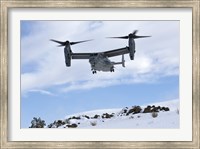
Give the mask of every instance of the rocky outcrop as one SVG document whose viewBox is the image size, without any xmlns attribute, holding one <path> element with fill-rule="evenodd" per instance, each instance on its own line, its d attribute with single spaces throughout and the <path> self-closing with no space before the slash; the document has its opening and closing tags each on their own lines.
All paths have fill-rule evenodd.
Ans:
<svg viewBox="0 0 200 149">
<path fill-rule="evenodd" d="M 102 115 L 102 118 L 112 118 L 114 115 L 115 114 L 111 114 L 105 113 Z"/>
<path fill-rule="evenodd" d="M 57 128 L 61 126 L 63 126 L 65 128 L 77 128 L 79 124 L 80 125 L 82 120 L 85 121 L 89 121 L 90 123 L 95 119 L 101 119 L 102 123 L 103 122 L 107 119 L 110 119 L 116 116 L 129 116 L 129 118 L 134 118 L 133 116 L 134 114 L 143 113 L 157 113 L 161 111 L 170 111 L 169 107 L 164 107 L 152 105 L 153 106 L 148 105 L 148 106 L 142 109 L 140 106 L 133 106 L 129 108 L 127 107 L 123 108 L 119 113 L 114 113 L 110 114 L 108 113 L 104 113 L 100 115 L 96 114 L 95 115 L 91 117 L 87 115 L 73 116 L 68 118 L 64 120 L 59 120 L 55 121 L 49 125 L 48 124 L 48 128 Z M 136 115 L 137 118 L 140 118 L 140 115 Z M 93 125 L 91 126 L 95 126 L 97 125 Z"/>
<path fill-rule="evenodd" d="M 169 111 L 171 110 L 167 107 L 163 107 L 157 106 L 157 107 L 153 105 L 154 106 L 148 106 L 145 108 L 144 109 L 143 113 L 149 113 L 163 111 Z"/>
<path fill-rule="evenodd" d="M 126 115 L 132 114 L 136 114 L 141 112 L 142 110 L 143 109 L 139 106 L 134 106 L 130 109 L 129 110 Z"/>
<path fill-rule="evenodd" d="M 78 125 L 74 123 L 70 125 L 65 125 L 69 128 L 76 128 Z"/>
</svg>

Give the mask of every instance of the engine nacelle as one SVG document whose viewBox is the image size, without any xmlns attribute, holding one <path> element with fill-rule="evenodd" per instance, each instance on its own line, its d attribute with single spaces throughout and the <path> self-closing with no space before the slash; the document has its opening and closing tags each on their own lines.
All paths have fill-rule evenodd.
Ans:
<svg viewBox="0 0 200 149">
<path fill-rule="evenodd" d="M 129 53 L 130 51 L 129 55 L 131 60 L 134 60 L 134 56 L 136 51 L 135 50 L 135 43 L 134 38 L 131 38 L 130 36 L 129 41 Z"/>
<path fill-rule="evenodd" d="M 66 45 L 64 49 L 65 63 L 67 67 L 70 67 L 71 65 L 71 50 L 70 45 Z"/>
</svg>

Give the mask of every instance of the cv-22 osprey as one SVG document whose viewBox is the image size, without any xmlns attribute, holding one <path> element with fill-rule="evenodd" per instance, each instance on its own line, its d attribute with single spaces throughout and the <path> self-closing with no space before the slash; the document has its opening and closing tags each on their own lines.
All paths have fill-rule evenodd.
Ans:
<svg viewBox="0 0 200 149">
<path fill-rule="evenodd" d="M 101 52 L 82 53 L 76 53 L 72 52 L 71 47 L 71 45 L 73 45 L 84 42 L 90 41 L 91 40 L 87 40 L 75 42 L 64 41 L 66 42 L 59 41 L 52 39 L 50 40 L 52 41 L 60 44 L 59 47 L 63 46 L 65 47 L 64 49 L 65 63 L 67 67 L 70 67 L 71 65 L 71 59 L 89 59 L 89 63 L 91 64 L 91 69 L 93 74 L 95 74 L 97 70 L 98 71 L 110 72 L 114 72 L 114 65 L 122 64 L 123 67 L 125 67 L 124 53 L 125 54 L 129 54 L 131 60 L 134 60 L 134 56 L 136 51 L 135 48 L 135 39 L 148 37 L 152 37 L 150 36 L 140 36 L 136 35 L 137 31 L 136 29 L 134 32 L 129 34 L 128 36 L 114 37 L 107 37 L 110 38 L 115 38 L 124 39 L 128 39 L 128 46 L 121 48 L 107 51 Z M 117 56 L 121 55 L 122 55 L 122 61 L 120 62 L 114 62 L 109 59 L 111 57 Z"/>
</svg>

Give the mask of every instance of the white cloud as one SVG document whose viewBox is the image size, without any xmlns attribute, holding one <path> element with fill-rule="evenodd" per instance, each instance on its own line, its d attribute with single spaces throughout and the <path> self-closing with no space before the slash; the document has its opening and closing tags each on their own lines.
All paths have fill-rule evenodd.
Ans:
<svg viewBox="0 0 200 149">
<path fill-rule="evenodd" d="M 33 89 L 28 91 L 29 92 L 34 92 L 32 93 L 37 92 L 39 92 L 41 94 L 53 96 L 54 96 L 56 95 L 48 91 L 44 90 L 39 90 Z"/>
<path fill-rule="evenodd" d="M 57 85 L 64 85 L 68 86 L 60 90 L 65 91 L 69 91 L 77 89 L 90 89 L 98 87 L 103 87 L 121 84 L 145 82 L 148 83 L 157 78 L 170 75 L 178 75 L 179 69 L 179 23 L 176 21 L 135 21 L 126 21 L 120 22 L 120 21 L 84 22 L 75 21 L 71 22 L 67 21 L 59 21 L 55 22 L 47 21 L 37 23 L 30 34 L 21 39 L 21 47 L 22 69 L 26 69 L 30 65 L 38 66 L 32 71 L 24 72 L 21 76 L 22 91 L 23 93 L 33 89 L 44 90 Z M 64 41 L 66 40 L 75 41 L 89 39 L 96 39 L 93 41 L 73 46 L 72 47 L 73 52 L 93 52 L 109 50 L 127 46 L 127 40 L 107 39 L 103 37 L 114 36 L 123 36 L 133 31 L 135 29 L 139 29 L 138 35 L 151 35 L 151 38 L 139 39 L 136 40 L 136 54 L 134 62 L 129 60 L 129 55 L 125 55 L 126 64 L 126 68 L 123 68 L 117 65 L 114 73 L 106 73 L 100 72 L 94 75 L 90 71 L 90 65 L 88 60 L 72 60 L 72 66 L 67 68 L 66 66 L 65 68 L 63 47 L 61 48 L 54 43 L 49 41 L 51 38 Z M 110 59 L 114 61 L 121 61 L 121 57 L 119 56 Z M 92 27 L 89 31 L 88 29 Z"/>
</svg>

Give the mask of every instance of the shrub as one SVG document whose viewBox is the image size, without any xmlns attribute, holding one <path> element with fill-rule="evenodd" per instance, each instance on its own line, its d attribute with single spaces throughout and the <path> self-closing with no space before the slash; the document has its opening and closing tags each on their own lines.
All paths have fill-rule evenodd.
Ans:
<svg viewBox="0 0 200 149">
<path fill-rule="evenodd" d="M 69 128 L 76 128 L 78 125 L 74 123 L 70 125 L 65 125 Z"/>
<path fill-rule="evenodd" d="M 82 116 L 86 118 L 89 119 L 90 119 L 90 117 L 86 115 Z"/>
<path fill-rule="evenodd" d="M 165 111 L 169 111 L 171 110 L 167 107 L 162 107 L 161 110 Z"/>
<path fill-rule="evenodd" d="M 157 112 L 152 112 L 152 117 L 155 118 L 159 115 L 158 114 Z"/>
<path fill-rule="evenodd" d="M 141 112 L 142 110 L 143 109 L 139 106 L 133 106 L 127 113 L 126 115 L 128 115 L 132 113 L 132 114 L 136 114 Z"/>
<path fill-rule="evenodd" d="M 89 123 L 93 126 L 96 126 L 97 124 L 97 122 L 96 121 L 92 121 Z"/>
<path fill-rule="evenodd" d="M 96 119 L 100 117 L 101 116 L 96 114 L 93 118 Z"/>
<path fill-rule="evenodd" d="M 176 112 L 179 116 L 179 109 L 177 109 Z"/>
<path fill-rule="evenodd" d="M 114 115 L 106 113 L 105 112 L 102 116 L 102 118 L 112 118 Z"/>
<path fill-rule="evenodd" d="M 151 111 L 151 106 L 147 106 L 144 110 L 143 113 L 150 113 Z"/>
<path fill-rule="evenodd" d="M 41 120 L 40 116 L 39 118 L 34 117 L 32 121 L 31 122 L 31 126 L 28 128 L 45 128 L 43 127 L 47 125 L 46 124 L 44 120 Z"/>
</svg>

